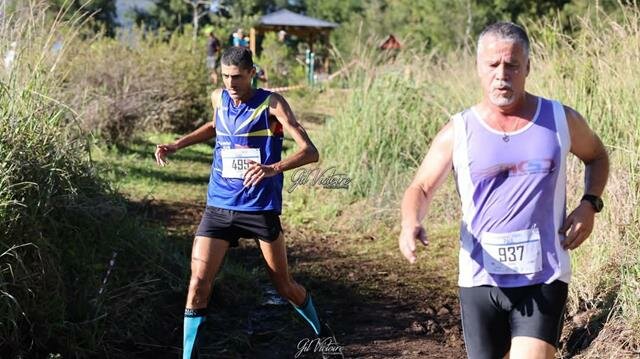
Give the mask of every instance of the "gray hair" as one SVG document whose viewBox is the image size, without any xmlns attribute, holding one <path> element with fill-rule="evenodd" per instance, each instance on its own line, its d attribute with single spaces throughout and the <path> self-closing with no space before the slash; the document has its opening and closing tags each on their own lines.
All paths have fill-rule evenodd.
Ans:
<svg viewBox="0 0 640 359">
<path fill-rule="evenodd" d="M 478 44 L 477 42 L 478 52 L 480 49 L 480 44 L 483 38 L 488 35 L 493 35 L 501 39 L 512 41 L 521 45 L 527 58 L 529 57 L 530 47 L 530 42 L 527 34 L 525 30 L 517 24 L 510 22 L 498 22 L 485 27 L 484 29 L 480 34 L 478 38 Z"/>
</svg>

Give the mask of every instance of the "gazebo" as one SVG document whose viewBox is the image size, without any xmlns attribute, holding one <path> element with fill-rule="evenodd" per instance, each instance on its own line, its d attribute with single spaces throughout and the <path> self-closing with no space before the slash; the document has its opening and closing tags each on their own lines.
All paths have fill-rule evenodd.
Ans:
<svg viewBox="0 0 640 359">
<path fill-rule="evenodd" d="M 270 31 L 277 32 L 283 30 L 288 33 L 303 39 L 307 42 L 311 51 L 313 51 L 313 44 L 317 39 L 328 44 L 328 38 L 331 31 L 339 25 L 330 22 L 295 13 L 286 9 L 283 9 L 263 16 L 255 26 L 250 29 L 250 45 L 252 53 L 256 54 L 256 36 Z"/>
</svg>

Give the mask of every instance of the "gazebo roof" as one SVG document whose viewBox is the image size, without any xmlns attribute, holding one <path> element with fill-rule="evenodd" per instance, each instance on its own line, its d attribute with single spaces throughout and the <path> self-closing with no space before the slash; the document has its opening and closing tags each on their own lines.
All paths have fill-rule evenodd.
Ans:
<svg viewBox="0 0 640 359">
<path fill-rule="evenodd" d="M 258 26 L 263 26 L 268 27 L 275 26 L 290 27 L 323 28 L 336 28 L 338 25 L 334 23 L 310 17 L 292 12 L 286 9 L 283 9 L 263 16 L 259 21 Z"/>
</svg>

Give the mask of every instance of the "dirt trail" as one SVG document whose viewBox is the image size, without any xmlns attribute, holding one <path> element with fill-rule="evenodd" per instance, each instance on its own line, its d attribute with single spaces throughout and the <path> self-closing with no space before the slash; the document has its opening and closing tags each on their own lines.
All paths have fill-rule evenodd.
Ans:
<svg viewBox="0 0 640 359">
<path fill-rule="evenodd" d="M 411 271 L 401 259 L 388 256 L 382 261 L 344 250 L 344 241 L 355 241 L 365 246 L 372 238 L 343 237 L 310 231 L 304 228 L 292 228 L 285 225 L 290 269 L 294 278 L 312 292 L 322 320 L 329 321 L 346 358 L 465 358 L 458 303 L 451 279 L 435 271 Z M 201 358 L 320 358 L 316 352 L 299 350 L 300 341 L 313 338 L 311 330 L 294 312 L 290 305 L 276 295 L 266 277 L 260 252 L 252 241 L 244 240 L 240 246 L 229 251 L 225 267 L 232 266 L 232 270 L 222 272 L 216 281 L 205 333 Z M 192 239 L 204 207 L 204 203 L 168 202 L 160 198 L 132 204 L 135 211 L 167 229 L 169 240 L 177 242 L 187 267 Z M 158 309 L 161 333 L 149 333 L 149 344 L 129 343 L 136 351 L 135 357 L 159 359 L 177 357 L 181 354 L 182 312 L 185 305 L 186 277 L 184 287 L 173 289 L 167 296 L 167 306 Z M 566 318 L 561 357 L 571 357 L 586 349 L 602 328 L 589 320 L 578 323 L 575 319 L 586 313 L 580 313 L 571 318 Z M 326 114 L 306 112 L 301 115 L 304 125 L 310 131 L 321 130 Z M 197 160 L 209 162 L 209 155 Z M 187 275 L 176 268 L 176 275 Z"/>
<path fill-rule="evenodd" d="M 285 227 L 287 237 L 289 261 L 293 277 L 312 292 L 321 317 L 329 322 L 346 358 L 465 358 L 459 323 L 459 310 L 456 298 L 437 291 L 420 290 L 408 287 L 402 276 L 402 267 L 393 272 L 364 257 L 352 256 L 339 250 L 341 238 L 327 238 L 320 234 L 305 232 L 295 228 Z M 288 304 L 269 293 L 272 289 L 265 276 L 260 252 L 251 240 L 241 240 L 241 246 L 228 252 L 228 263 L 240 263 L 257 275 L 245 280 L 255 290 L 262 291 L 263 300 L 259 304 L 234 292 L 235 285 L 248 289 L 245 284 L 226 278 L 216 282 L 207 325 L 202 358 L 295 358 L 299 351 L 300 340 L 313 339 L 311 330 L 299 319 Z M 140 208 L 151 220 L 163 223 L 173 239 L 190 243 L 190 238 L 200 218 L 203 204 L 173 203 L 153 201 L 141 204 Z M 176 357 L 180 343 L 176 341 L 173 346 L 147 352 L 144 356 L 153 358 Z M 311 350 L 300 352 L 298 358 L 320 358 L 318 354 Z M 180 310 L 184 300 L 178 296 L 169 310 Z M 179 340 L 179 322 L 172 337 Z M 434 277 L 432 281 L 437 284 L 442 279 Z"/>
<path fill-rule="evenodd" d="M 407 266 L 379 263 L 365 256 L 341 251 L 341 242 L 347 239 L 290 227 L 285 225 L 289 264 L 292 275 L 312 293 L 321 318 L 329 322 L 346 358 L 466 358 L 460 323 L 459 304 L 450 287 L 450 282 L 436 273 L 422 272 L 419 279 L 408 280 Z M 252 240 L 241 240 L 240 247 L 229 250 L 226 265 L 240 265 L 248 271 L 243 278 L 228 277 L 216 281 L 208 319 L 202 358 L 258 358 L 263 359 L 297 358 L 321 358 L 311 350 L 298 354 L 301 340 L 313 339 L 312 332 L 294 312 L 289 304 L 277 295 L 266 278 L 260 251 Z M 152 200 L 135 205 L 136 211 L 166 227 L 170 238 L 184 245 L 184 262 L 189 258 L 190 244 L 205 204 Z M 162 309 L 166 325 L 172 326 L 158 342 L 174 341 L 170 345 L 148 346 L 133 345 L 138 351 L 136 357 L 151 358 L 175 358 L 181 351 L 181 311 L 184 306 L 185 286 L 173 292 L 166 307 Z M 602 328 L 601 322 L 585 319 L 579 324 L 577 320 L 588 314 L 582 312 L 566 318 L 559 357 L 568 358 L 585 353 Z M 254 296 L 246 297 L 246 292 L 252 292 Z M 363 238 L 361 243 L 365 243 L 371 238 Z"/>
</svg>

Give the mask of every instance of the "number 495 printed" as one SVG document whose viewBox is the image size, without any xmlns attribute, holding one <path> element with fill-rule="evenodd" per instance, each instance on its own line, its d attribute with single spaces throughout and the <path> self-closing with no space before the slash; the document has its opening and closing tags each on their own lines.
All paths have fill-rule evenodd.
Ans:
<svg viewBox="0 0 640 359">
<path fill-rule="evenodd" d="M 250 164 L 250 160 L 246 159 L 236 159 L 232 160 L 232 168 L 237 171 L 245 171 L 245 170 L 249 169 Z"/>
</svg>

